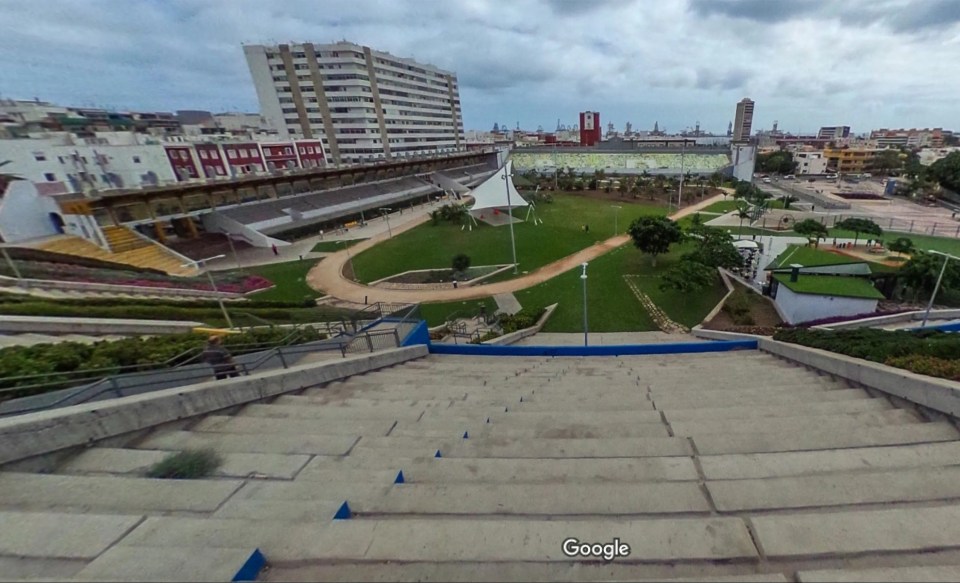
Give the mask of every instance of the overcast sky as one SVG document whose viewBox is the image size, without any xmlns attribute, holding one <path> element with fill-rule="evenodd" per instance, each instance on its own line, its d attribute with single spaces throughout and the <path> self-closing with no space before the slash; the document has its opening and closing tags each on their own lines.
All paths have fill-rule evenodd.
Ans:
<svg viewBox="0 0 960 583">
<path fill-rule="evenodd" d="M 158 110 L 192 109 L 257 111 L 258 105 L 240 43 L 327 42 L 344 39 L 453 70 L 458 74 L 466 129 L 490 129 L 494 122 L 553 130 L 559 120 L 572 126 L 580 110 L 599 110 L 603 124 L 632 122 L 635 129 L 650 129 L 656 121 L 672 132 L 701 122 L 702 129 L 725 132 L 738 100 L 747 95 L 757 101 L 754 128 L 769 128 L 776 119 L 784 131 L 814 131 L 821 125 L 851 125 L 857 133 L 880 127 L 943 127 L 959 130 L 960 62 L 960 0 L 671 0 L 286 0 L 277 3 L 260 0 L 147 1 L 127 0 L 2 0 L 0 97 L 33 98 L 69 105 Z"/>
</svg>

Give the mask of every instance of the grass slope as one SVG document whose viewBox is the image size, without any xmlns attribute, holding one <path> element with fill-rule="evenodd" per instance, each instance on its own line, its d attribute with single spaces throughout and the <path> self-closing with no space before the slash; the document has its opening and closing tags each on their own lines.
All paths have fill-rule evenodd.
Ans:
<svg viewBox="0 0 960 583">
<path fill-rule="evenodd" d="M 473 231 L 462 230 L 459 225 L 447 224 L 433 225 L 428 223 L 399 235 L 354 257 L 353 266 L 358 280 L 365 283 L 408 270 L 449 267 L 454 254 L 465 253 L 470 256 L 474 266 L 509 263 L 511 259 L 509 227 L 492 227 L 481 222 Z M 608 238 L 614 234 L 614 213 L 610 202 L 565 194 L 555 194 L 553 203 L 541 203 L 536 211 L 545 224 L 536 226 L 531 223 L 518 223 L 514 225 L 518 259 L 521 272 L 530 271 Z M 619 212 L 618 229 L 623 233 L 632 220 L 642 215 L 665 214 L 665 208 L 623 201 L 617 205 L 623 207 Z M 526 209 L 515 210 L 517 217 L 525 217 Z M 591 230 L 585 233 L 580 227 L 586 223 Z"/>
<path fill-rule="evenodd" d="M 690 294 L 659 290 L 660 275 L 674 265 L 682 255 L 692 249 L 692 243 L 675 246 L 670 253 L 659 257 L 655 268 L 650 265 L 650 259 L 631 246 L 623 246 L 591 262 L 588 268 L 588 314 L 590 332 L 654 331 L 658 329 L 627 285 L 622 274 L 637 274 L 643 276 L 636 279 L 638 286 L 675 321 L 690 326 L 699 323 L 724 295 L 725 289 L 718 278 L 713 288 Z M 525 309 L 535 310 L 559 301 L 559 306 L 544 328 L 545 332 L 582 332 L 582 286 L 579 269 L 574 269 L 542 284 L 515 294 Z"/>
<path fill-rule="evenodd" d="M 286 262 L 245 268 L 245 271 L 261 276 L 273 282 L 275 287 L 251 295 L 250 298 L 256 300 L 301 302 L 309 298 L 316 298 L 321 294 L 308 286 L 305 280 L 307 272 L 317 263 L 312 260 Z"/>
</svg>

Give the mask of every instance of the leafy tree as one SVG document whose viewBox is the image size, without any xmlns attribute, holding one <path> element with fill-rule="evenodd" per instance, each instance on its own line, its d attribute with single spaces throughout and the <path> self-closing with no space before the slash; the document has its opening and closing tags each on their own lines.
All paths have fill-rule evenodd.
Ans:
<svg viewBox="0 0 960 583">
<path fill-rule="evenodd" d="M 899 237 L 887 245 L 888 249 L 895 252 L 900 256 L 904 253 L 911 253 L 915 248 L 912 240 L 906 237 Z"/>
<path fill-rule="evenodd" d="M 742 257 L 733 244 L 733 239 L 731 235 L 723 230 L 708 227 L 699 229 L 693 236 L 698 239 L 696 249 L 684 255 L 682 260 L 696 262 L 713 268 L 721 267 L 728 269 L 742 267 Z"/>
<path fill-rule="evenodd" d="M 907 288 L 912 290 L 914 299 L 921 297 L 928 298 L 932 294 L 944 262 L 945 258 L 926 252 L 918 251 L 913 254 L 911 259 L 898 271 L 898 280 Z M 955 289 L 960 288 L 960 264 L 955 261 L 949 261 L 940 286 L 945 289 Z"/>
<path fill-rule="evenodd" d="M 737 183 L 735 188 L 734 197 L 736 199 L 749 199 L 753 196 L 754 188 L 752 184 L 746 181 L 741 181 Z"/>
<path fill-rule="evenodd" d="M 819 240 L 827 237 L 829 233 L 827 228 L 817 220 L 813 219 L 806 219 L 796 223 L 793 228 L 794 233 L 807 237 L 811 244 L 818 244 Z"/>
<path fill-rule="evenodd" d="M 780 151 L 767 154 L 761 154 L 757 156 L 756 163 L 756 167 L 760 172 L 764 172 L 784 174 L 791 174 L 795 172 L 796 164 L 793 159 L 792 153 L 784 151 Z"/>
<path fill-rule="evenodd" d="M 696 261 L 680 261 L 663 275 L 660 290 L 675 290 L 685 294 L 701 290 L 710 286 L 714 283 L 716 276 L 716 269 Z"/>
<path fill-rule="evenodd" d="M 691 232 L 698 232 L 702 230 L 704 226 L 702 215 L 698 212 L 691 217 L 690 227 L 687 229 Z"/>
<path fill-rule="evenodd" d="M 882 173 L 887 173 L 901 169 L 903 165 L 903 161 L 901 157 L 901 153 L 898 150 L 888 149 L 879 153 L 874 159 L 872 165 L 875 170 Z"/>
<path fill-rule="evenodd" d="M 467 271 L 471 264 L 471 259 L 467 254 L 461 253 L 454 256 L 452 260 L 452 269 L 456 272 L 461 274 Z"/>
<path fill-rule="evenodd" d="M 855 232 L 855 238 L 854 244 L 855 246 L 861 233 L 878 236 L 882 236 L 883 232 L 882 228 L 872 220 L 863 218 L 848 218 L 834 224 L 834 228 L 839 229 L 853 231 Z"/>
<path fill-rule="evenodd" d="M 935 162 L 929 167 L 929 175 L 943 187 L 956 192 L 960 192 L 960 151 L 956 151 L 951 153 L 946 157 Z"/>
<path fill-rule="evenodd" d="M 678 224 L 667 217 L 658 216 L 656 217 L 641 217 L 632 221 L 628 231 L 636 247 L 642 252 L 651 256 L 651 265 L 656 266 L 656 256 L 668 252 L 671 245 L 682 240 L 683 234 Z"/>
</svg>

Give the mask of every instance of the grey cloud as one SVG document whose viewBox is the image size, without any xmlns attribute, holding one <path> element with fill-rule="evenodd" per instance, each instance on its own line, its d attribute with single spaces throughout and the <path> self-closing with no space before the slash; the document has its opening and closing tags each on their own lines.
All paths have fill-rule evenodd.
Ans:
<svg viewBox="0 0 960 583">
<path fill-rule="evenodd" d="M 751 76 L 749 72 L 741 69 L 735 69 L 724 71 L 720 71 L 713 69 L 705 69 L 701 68 L 696 71 L 696 81 L 694 86 L 699 89 L 713 89 L 726 90 L 741 89 L 745 87 Z"/>
<path fill-rule="evenodd" d="M 611 7 L 624 7 L 634 4 L 637 0 L 547 0 L 547 4 L 554 13 L 562 15 L 580 15 Z"/>
<path fill-rule="evenodd" d="M 790 20 L 800 16 L 816 12 L 823 6 L 822 0 L 691 0 L 690 7 L 694 13 L 700 16 L 707 16 L 718 15 L 733 18 L 750 20 L 763 23 L 774 23 Z"/>
</svg>

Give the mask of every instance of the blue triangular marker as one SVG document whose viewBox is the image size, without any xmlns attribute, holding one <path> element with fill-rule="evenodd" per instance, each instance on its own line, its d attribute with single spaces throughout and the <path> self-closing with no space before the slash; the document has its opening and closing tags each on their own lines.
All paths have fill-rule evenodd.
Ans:
<svg viewBox="0 0 960 583">
<path fill-rule="evenodd" d="M 508 412 L 509 411 L 508 407 L 505 407 L 505 412 Z"/>
<path fill-rule="evenodd" d="M 333 519 L 336 520 L 343 520 L 352 518 L 352 512 L 347 502 L 345 500 L 336 513 Z"/>
<path fill-rule="evenodd" d="M 490 419 L 489 416 L 486 420 L 486 423 L 490 423 Z"/>
<path fill-rule="evenodd" d="M 440 450 L 437 450 L 434 457 L 436 458 L 440 458 L 442 457 L 441 452 Z"/>
<path fill-rule="evenodd" d="M 523 402 L 523 398 L 521 395 L 520 400 L 520 402 Z"/>
<path fill-rule="evenodd" d="M 401 484 L 405 483 L 405 478 L 403 473 L 401 469 L 395 479 L 394 484 Z"/>
<path fill-rule="evenodd" d="M 468 433 L 466 430 L 463 434 L 462 438 L 465 439 L 469 438 L 468 437 Z"/>
</svg>

